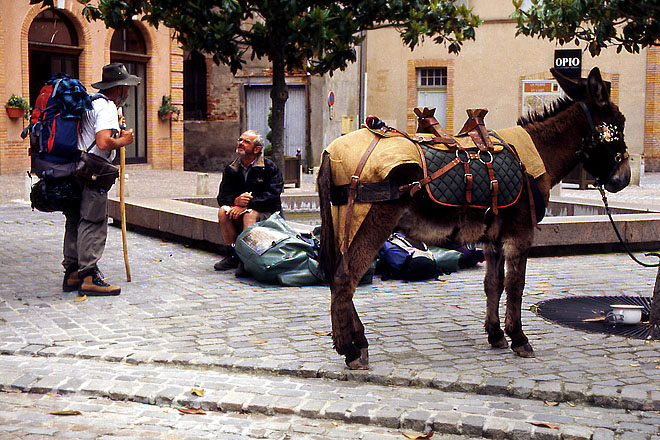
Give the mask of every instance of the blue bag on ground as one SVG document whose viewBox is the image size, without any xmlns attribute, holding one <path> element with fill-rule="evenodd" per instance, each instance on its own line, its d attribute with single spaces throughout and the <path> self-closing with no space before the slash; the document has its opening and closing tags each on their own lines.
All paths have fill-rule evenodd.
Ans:
<svg viewBox="0 0 660 440">
<path fill-rule="evenodd" d="M 432 248 L 427 247 L 423 242 L 419 242 L 406 237 L 402 233 L 394 232 L 383 245 L 378 254 L 378 261 L 376 272 L 383 280 L 392 279 L 401 279 L 413 281 L 417 281 L 435 278 L 439 275 L 454 272 L 459 269 L 459 260 L 462 254 L 459 252 L 436 247 Z"/>
<path fill-rule="evenodd" d="M 317 251 L 313 243 L 303 240 L 287 223 L 278 213 L 274 213 L 266 220 L 253 224 L 240 233 L 235 244 L 235 251 L 247 270 L 256 280 L 266 283 L 288 286 L 302 286 L 322 283 L 323 279 L 319 269 Z"/>
</svg>

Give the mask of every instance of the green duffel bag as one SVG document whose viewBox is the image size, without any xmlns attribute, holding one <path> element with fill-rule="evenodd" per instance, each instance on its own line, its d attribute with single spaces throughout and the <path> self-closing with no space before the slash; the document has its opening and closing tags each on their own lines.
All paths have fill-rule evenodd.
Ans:
<svg viewBox="0 0 660 440">
<path fill-rule="evenodd" d="M 236 240 L 235 251 L 247 270 L 256 280 L 266 283 L 287 286 L 302 286 L 318 284 L 324 281 L 319 269 L 317 250 L 313 244 L 302 239 L 300 235 L 294 230 L 289 225 L 278 213 L 274 213 L 266 220 L 253 224 L 240 233 Z"/>
<path fill-rule="evenodd" d="M 436 270 L 440 275 L 445 274 L 449 274 L 458 271 L 460 267 L 459 263 L 462 255 L 460 251 L 446 249 L 435 246 L 429 246 L 429 249 L 433 254 L 435 262 Z"/>
</svg>

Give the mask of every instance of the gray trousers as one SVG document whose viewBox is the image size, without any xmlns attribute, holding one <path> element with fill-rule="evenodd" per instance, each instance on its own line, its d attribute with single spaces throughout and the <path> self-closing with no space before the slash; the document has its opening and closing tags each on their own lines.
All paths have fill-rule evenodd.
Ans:
<svg viewBox="0 0 660 440">
<path fill-rule="evenodd" d="M 73 269 L 77 268 L 81 277 L 89 275 L 97 268 L 97 264 L 103 253 L 107 236 L 107 191 L 95 189 L 84 185 L 82 192 L 82 198 L 79 211 L 64 212 L 66 218 L 63 248 L 64 259 L 62 263 L 65 269 Z"/>
</svg>

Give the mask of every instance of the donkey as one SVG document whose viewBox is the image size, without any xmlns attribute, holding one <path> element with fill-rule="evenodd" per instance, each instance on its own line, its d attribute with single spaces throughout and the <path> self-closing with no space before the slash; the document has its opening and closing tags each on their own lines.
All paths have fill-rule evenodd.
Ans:
<svg viewBox="0 0 660 440">
<path fill-rule="evenodd" d="M 520 357 L 534 357 L 534 351 L 522 328 L 521 309 L 528 253 L 532 243 L 536 226 L 531 186 L 524 185 L 520 196 L 513 205 L 496 210 L 469 207 L 465 209 L 440 205 L 434 202 L 422 191 L 371 204 L 349 246 L 340 247 L 339 234 L 335 233 L 339 219 L 330 202 L 333 188 L 333 162 L 342 158 L 330 157 L 329 147 L 340 140 L 350 149 L 363 152 L 368 145 L 355 143 L 357 138 L 364 139 L 366 129 L 361 129 L 334 140 L 324 152 L 318 176 L 322 228 L 320 259 L 321 267 L 331 290 L 331 313 L 333 345 L 350 369 L 369 369 L 368 344 L 363 326 L 353 303 L 353 294 L 360 280 L 384 242 L 396 228 L 412 238 L 439 246 L 449 241 L 460 243 L 482 243 L 486 260 L 484 287 L 486 298 L 485 332 L 492 348 L 508 348 L 507 334 L 511 341 L 511 349 Z M 567 96 L 558 100 L 541 114 L 534 114 L 521 118 L 517 123 L 531 138 L 545 167 L 545 173 L 530 181 L 536 184 L 542 196 L 541 205 L 548 202 L 551 187 L 557 184 L 579 163 L 596 178 L 596 184 L 611 192 L 618 192 L 628 185 L 630 177 L 627 148 L 623 136 L 625 118 L 610 98 L 609 89 L 597 68 L 593 68 L 586 79 L 570 79 L 550 69 Z M 416 183 L 424 176 L 418 164 L 404 164 L 387 171 L 386 181 Z M 504 331 L 500 327 L 499 305 L 502 292 L 507 291 Z M 378 156 L 378 145 L 370 160 Z"/>
</svg>

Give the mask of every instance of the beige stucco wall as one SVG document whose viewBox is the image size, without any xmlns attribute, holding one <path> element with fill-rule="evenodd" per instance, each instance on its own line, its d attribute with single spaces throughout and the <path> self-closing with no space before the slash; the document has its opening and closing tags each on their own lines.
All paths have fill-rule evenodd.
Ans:
<svg viewBox="0 0 660 440">
<path fill-rule="evenodd" d="M 157 30 L 141 23 L 137 23 L 145 38 L 148 56 L 146 85 L 147 105 L 146 113 L 147 127 L 147 159 L 153 168 L 183 169 L 183 123 L 174 121 L 163 122 L 158 118 L 157 111 L 163 95 L 172 95 L 174 103 L 181 106 L 183 102 L 183 77 L 182 52 L 173 40 L 169 29 L 161 27 Z M 0 87 L 0 101 L 4 104 L 12 93 L 29 98 L 28 32 L 31 22 L 41 10 L 38 6 L 30 6 L 28 1 L 0 0 L 0 32 L 2 36 L 0 43 L 0 59 L 7 61 L 0 64 Z M 89 22 L 81 16 L 82 5 L 74 0 L 66 0 L 54 2 L 72 21 L 78 33 L 79 43 L 83 50 L 79 58 L 79 78 L 91 93 L 91 83 L 101 80 L 102 66 L 110 62 L 109 46 L 113 31 L 100 22 Z M 30 167 L 27 154 L 28 142 L 20 138 L 20 133 L 28 122 L 22 119 L 11 120 L 3 110 L 0 114 L 0 174 L 23 173 Z"/>
<path fill-rule="evenodd" d="M 393 28 L 370 31 L 367 38 L 367 113 L 376 114 L 398 128 L 414 130 L 414 123 L 411 117 L 415 103 L 406 96 L 405 89 L 416 97 L 416 90 L 411 90 L 408 78 L 412 63 L 423 67 L 425 62 L 446 63 L 450 75 L 448 87 L 448 131 L 456 132 L 466 119 L 465 108 L 485 107 L 490 110 L 485 121 L 490 128 L 512 127 L 520 116 L 521 89 L 519 84 L 524 77 L 544 75 L 550 78 L 549 69 L 553 64 L 555 48 L 576 48 L 572 44 L 561 47 L 547 41 L 515 36 L 515 23 L 507 18 L 513 10 L 510 1 L 474 0 L 469 4 L 485 22 L 477 29 L 476 40 L 465 43 L 460 55 L 450 55 L 444 47 L 427 40 L 412 52 L 404 47 L 397 32 Z M 644 112 L 646 96 L 646 51 L 633 55 L 608 49 L 595 59 L 583 52 L 582 61 L 583 74 L 595 66 L 599 67 L 605 79 L 613 81 L 614 92 L 613 97 L 627 118 L 626 138 L 631 154 L 641 154 L 644 150 Z"/>
</svg>

